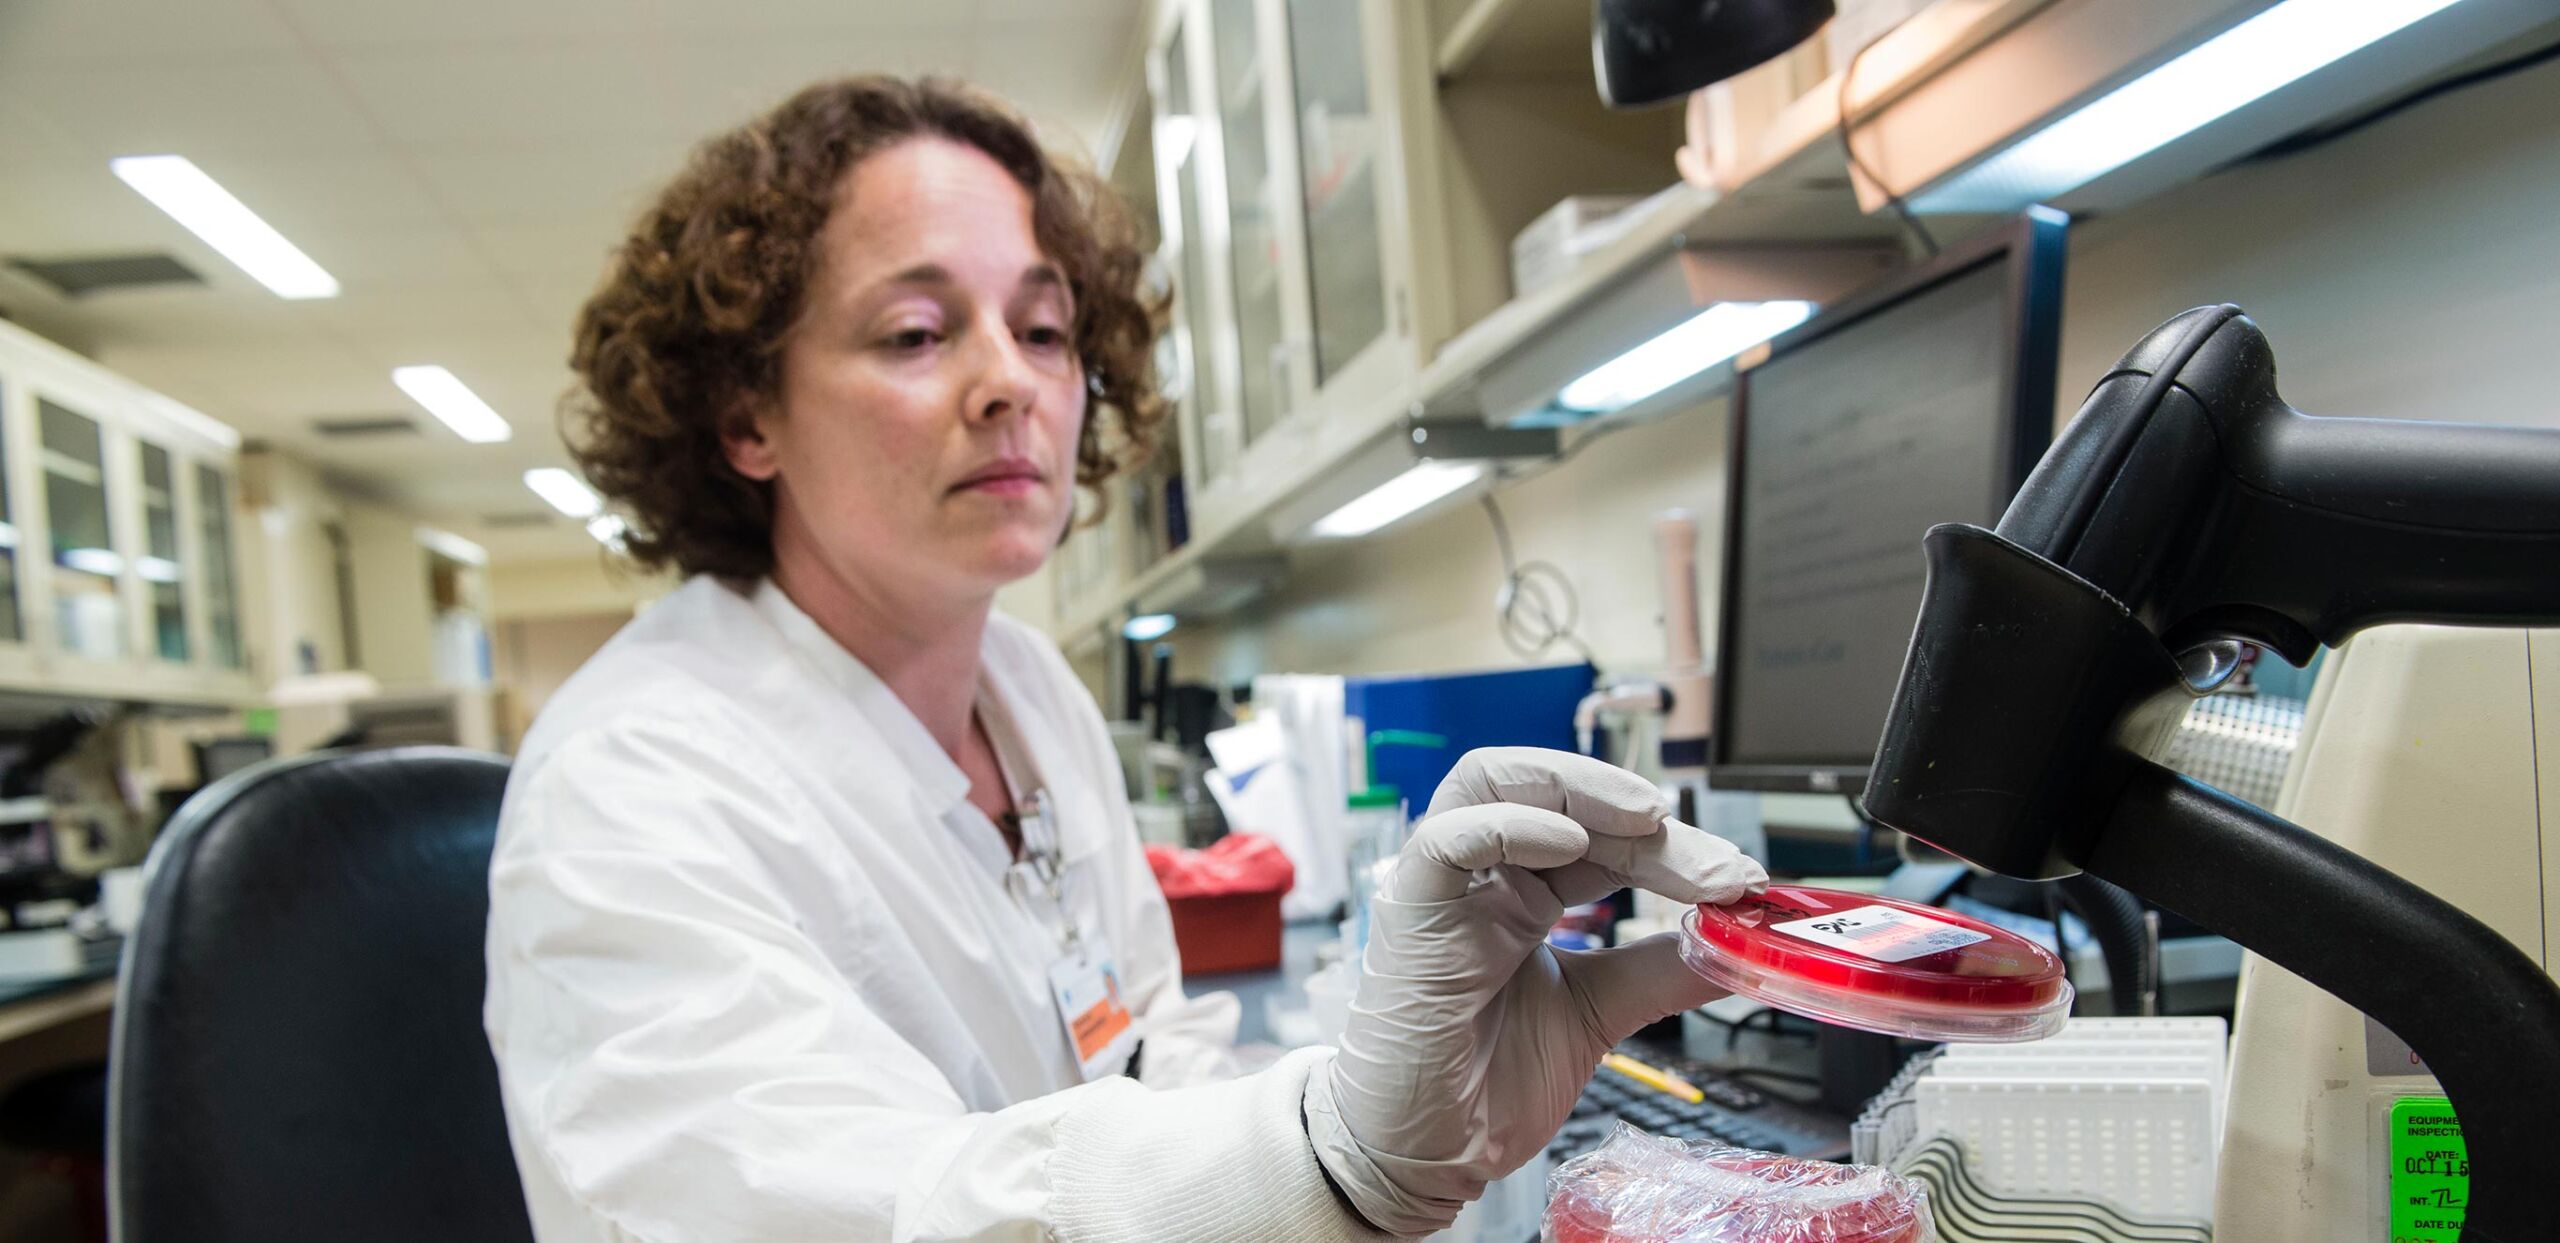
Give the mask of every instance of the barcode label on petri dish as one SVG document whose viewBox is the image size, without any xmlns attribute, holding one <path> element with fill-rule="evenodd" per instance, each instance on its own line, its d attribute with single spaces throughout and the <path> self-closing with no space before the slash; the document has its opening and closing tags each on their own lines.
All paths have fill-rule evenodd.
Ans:
<svg viewBox="0 0 2560 1243">
<path fill-rule="evenodd" d="M 1808 941 L 1848 951 L 1881 962 L 1898 963 L 1992 939 L 1987 934 L 1882 905 L 1870 905 L 1829 914 L 1770 925 L 1771 929 Z"/>
</svg>

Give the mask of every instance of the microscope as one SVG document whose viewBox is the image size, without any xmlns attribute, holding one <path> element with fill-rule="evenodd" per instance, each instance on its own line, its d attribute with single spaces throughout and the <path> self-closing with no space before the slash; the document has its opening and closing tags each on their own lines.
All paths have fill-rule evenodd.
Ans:
<svg viewBox="0 0 2560 1243">
<path fill-rule="evenodd" d="M 2330 839 L 2163 767 L 2155 757 L 2194 699 L 2224 684 L 2250 644 L 2302 665 L 2322 648 L 2388 622 L 2507 628 L 2560 626 L 2560 432 L 2469 424 L 2306 416 L 2279 398 L 2269 343 L 2236 306 L 2189 310 L 2143 338 L 2098 384 L 1994 528 L 1942 524 L 1926 534 L 1927 588 L 1863 801 L 1871 817 L 1989 870 L 2033 881 L 2094 874 L 2228 937 L 2397 1038 L 2450 1099 L 2469 1157 L 2464 1243 L 2543 1243 L 2560 1237 L 2560 992 L 2541 963 L 2473 914 Z M 2285 1238 L 2384 1238 L 2358 1226 L 2364 1205 L 2334 1203 L 2328 1227 L 2303 1227 Z M 2560 688 L 2560 662 L 2517 639 L 2511 682 L 2539 670 Z M 2424 820 L 2390 826 L 2387 836 L 2419 842 L 2451 830 Z M 2344 809 L 2300 786 L 2301 768 L 2281 807 Z M 2541 953 L 2540 912 L 2505 924 Z M 2263 1065 L 2248 1058 L 2253 991 L 2244 986 L 2241 1072 Z M 2305 1064 L 2327 1056 L 2307 1029 L 2292 1035 Z M 2312 1083 L 2299 1114 L 2267 1125 L 2316 1126 Z M 2351 730 L 2358 722 L 2332 702 L 2318 724 Z M 2480 717 L 2531 731 L 2528 701 L 2518 715 Z M 2235 1109 L 2269 1100 L 2235 1083 Z M 2254 1189 L 2261 1199 L 2296 1194 L 2290 1185 Z M 2527 812 L 2526 839 L 2553 809 Z M 2364 1153 L 2361 1135 L 2328 1151 Z"/>
</svg>

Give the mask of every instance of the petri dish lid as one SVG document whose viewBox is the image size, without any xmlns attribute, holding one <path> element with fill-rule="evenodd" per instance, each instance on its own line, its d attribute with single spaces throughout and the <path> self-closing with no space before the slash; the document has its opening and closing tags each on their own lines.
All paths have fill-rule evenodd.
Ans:
<svg viewBox="0 0 2560 1243">
<path fill-rule="evenodd" d="M 1785 1011 L 1853 1028 L 1934 1041 L 2011 1042 L 2039 1039 L 2059 1031 L 2069 1014 L 2072 992 L 2062 961 L 2041 945 L 1993 925 L 1942 909 L 1873 895 L 1774 883 L 1764 892 L 1725 906 L 1699 906 L 1684 919 L 1683 954 L 1693 969 L 1720 986 Z"/>
<path fill-rule="evenodd" d="M 1569 1165 L 1551 1199 L 1543 1222 L 1549 1243 L 1770 1243 L 1781 1238 L 1790 1243 L 1921 1243 L 1933 1237 L 1930 1218 L 1916 1189 L 1880 1170 L 1736 1149 L 1702 1148 L 1694 1141 L 1672 1141 L 1687 1150 L 1678 1160 L 1574 1174 Z"/>
</svg>

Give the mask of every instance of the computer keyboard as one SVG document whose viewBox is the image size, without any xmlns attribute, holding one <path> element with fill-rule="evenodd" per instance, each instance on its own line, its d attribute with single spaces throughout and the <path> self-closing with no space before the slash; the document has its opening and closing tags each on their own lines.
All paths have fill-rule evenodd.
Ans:
<svg viewBox="0 0 2560 1243">
<path fill-rule="evenodd" d="M 1558 1162 L 1600 1146 L 1620 1120 L 1655 1134 L 1675 1138 L 1714 1141 L 1751 1149 L 1825 1160 L 1845 1160 L 1850 1154 L 1849 1122 L 1772 1095 L 1737 1078 L 1717 1072 L 1693 1058 L 1666 1056 L 1657 1049 L 1629 1044 L 1620 1048 L 1629 1056 L 1675 1074 L 1700 1089 L 1706 1100 L 1695 1106 L 1604 1066 L 1597 1072 L 1548 1150 L 1550 1162 Z"/>
</svg>

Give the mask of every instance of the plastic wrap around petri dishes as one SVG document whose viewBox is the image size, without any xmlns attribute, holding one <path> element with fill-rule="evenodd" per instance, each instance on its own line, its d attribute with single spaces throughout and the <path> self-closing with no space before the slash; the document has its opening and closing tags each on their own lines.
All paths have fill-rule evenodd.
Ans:
<svg viewBox="0 0 2560 1243">
<path fill-rule="evenodd" d="M 1653 1136 L 1622 1124 L 1602 1147 L 1566 1162 L 1550 1176 L 1550 1197 L 1541 1235 L 1542 1243 L 1931 1243 L 1936 1237 L 1924 1186 L 1882 1168 L 1839 1164 Z"/>
<path fill-rule="evenodd" d="M 1945 910 L 1878 896 L 1775 883 L 1764 892 L 1728 906 L 1699 906 L 1684 919 L 1683 955 L 1694 970 L 1721 987 L 1791 1013 L 1853 1028 L 1933 1041 L 2012 1042 L 2039 1039 L 2059 1031 L 2069 1015 L 2072 993 L 2063 962 L 2043 946 L 1995 926 Z"/>
</svg>

